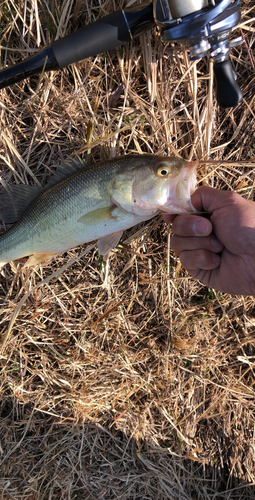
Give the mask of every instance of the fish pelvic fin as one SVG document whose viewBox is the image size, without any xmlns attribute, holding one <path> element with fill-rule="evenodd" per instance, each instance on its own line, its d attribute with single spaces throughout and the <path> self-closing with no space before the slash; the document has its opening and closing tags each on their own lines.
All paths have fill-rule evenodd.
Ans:
<svg viewBox="0 0 255 500">
<path fill-rule="evenodd" d="M 123 233 L 122 229 L 121 231 L 115 232 L 103 237 L 99 239 L 97 243 L 98 245 L 98 250 L 101 255 L 106 256 L 109 254 L 112 249 L 116 247 L 120 240 Z"/>
</svg>

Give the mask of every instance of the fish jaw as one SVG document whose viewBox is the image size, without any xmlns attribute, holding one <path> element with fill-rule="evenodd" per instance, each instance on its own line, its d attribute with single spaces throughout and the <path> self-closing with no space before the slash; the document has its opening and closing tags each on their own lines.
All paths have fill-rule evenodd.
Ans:
<svg viewBox="0 0 255 500">
<path fill-rule="evenodd" d="M 165 188 L 166 200 L 163 204 L 159 207 L 161 211 L 170 214 L 174 214 L 189 213 L 191 212 L 196 213 L 196 210 L 192 204 L 191 200 L 191 196 L 194 192 L 196 188 L 197 179 L 196 178 L 196 172 L 198 165 L 198 161 L 191 162 L 187 162 L 177 177 L 171 180 L 171 183 Z"/>
</svg>

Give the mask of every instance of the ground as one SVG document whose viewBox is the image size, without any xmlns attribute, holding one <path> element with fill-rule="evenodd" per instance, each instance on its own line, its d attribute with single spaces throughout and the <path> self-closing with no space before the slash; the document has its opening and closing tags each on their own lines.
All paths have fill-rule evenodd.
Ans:
<svg viewBox="0 0 255 500">
<path fill-rule="evenodd" d="M 109 258 L 109 284 L 104 288 L 105 263 L 95 246 L 86 252 L 87 246 L 72 250 L 43 265 L 26 269 L 24 260 L 5 265 L 0 274 L 1 336 L 0 484 L 3 500 L 81 499 L 162 500 L 251 499 L 255 497 L 254 406 L 255 298 L 230 296 L 208 288 L 188 275 L 170 249 L 171 228 L 160 217 L 127 231 Z M 43 185 L 61 160 L 75 153 L 94 162 L 130 153 L 149 153 L 181 156 L 186 159 L 199 159 L 198 182 L 222 189 L 233 190 L 250 199 L 254 198 L 255 148 L 254 88 L 255 84 L 254 39 L 255 1 L 242 1 L 242 18 L 232 37 L 243 36 L 244 44 L 231 50 L 231 58 L 244 98 L 238 108 L 223 110 L 216 102 L 212 63 L 206 58 L 190 63 L 187 48 L 164 43 L 156 28 L 137 38 L 130 44 L 79 62 L 62 70 L 42 73 L 1 90 L 0 106 L 1 120 L 0 152 L 1 182 L 4 186 L 20 183 Z M 1 67 L 13 65 L 34 54 L 47 44 L 126 5 L 117 1 L 53 0 L 1 1 Z"/>
</svg>

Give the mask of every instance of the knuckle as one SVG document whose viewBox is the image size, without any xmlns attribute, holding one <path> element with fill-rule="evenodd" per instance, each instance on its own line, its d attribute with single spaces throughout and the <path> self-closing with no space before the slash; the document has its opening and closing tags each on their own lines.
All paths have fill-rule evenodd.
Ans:
<svg viewBox="0 0 255 500">
<path fill-rule="evenodd" d="M 198 250 L 184 251 L 180 253 L 180 258 L 181 262 L 185 269 L 194 269 L 192 270 L 199 269 L 207 269 L 211 267 L 210 251 L 209 253 L 208 251 L 201 249 Z"/>
<path fill-rule="evenodd" d="M 208 266 L 208 252 L 204 251 L 205 250 L 201 250 L 197 252 L 196 259 L 196 263 L 198 268 L 203 269 Z"/>
<path fill-rule="evenodd" d="M 198 267 L 196 264 L 194 256 L 195 252 L 193 251 L 182 251 L 180 254 L 180 259 L 181 263 L 185 269 L 197 269 Z"/>
</svg>

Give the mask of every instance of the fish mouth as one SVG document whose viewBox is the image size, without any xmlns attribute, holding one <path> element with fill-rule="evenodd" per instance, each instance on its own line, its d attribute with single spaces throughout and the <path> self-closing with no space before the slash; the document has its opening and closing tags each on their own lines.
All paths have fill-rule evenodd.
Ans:
<svg viewBox="0 0 255 500">
<path fill-rule="evenodd" d="M 190 162 L 186 162 L 186 164 L 183 168 L 180 174 L 176 179 L 176 181 L 170 188 L 168 196 L 168 200 L 164 207 L 162 211 L 169 213 L 173 213 L 177 214 L 184 213 L 195 213 L 196 210 L 192 204 L 191 200 L 191 196 L 196 189 L 196 185 L 197 181 L 196 176 L 196 172 L 199 162 L 197 161 Z"/>
<path fill-rule="evenodd" d="M 196 171 L 199 163 L 198 161 L 194 161 L 192 162 L 188 162 L 186 166 L 184 167 L 183 172 L 183 177 L 179 182 L 179 184 L 182 180 L 184 187 L 186 184 L 186 197 L 187 195 L 190 200 L 192 194 L 193 194 L 196 189 L 197 180 L 196 175 Z M 190 203 L 194 210 L 195 210 L 193 206 L 192 205 L 191 200 Z"/>
</svg>

